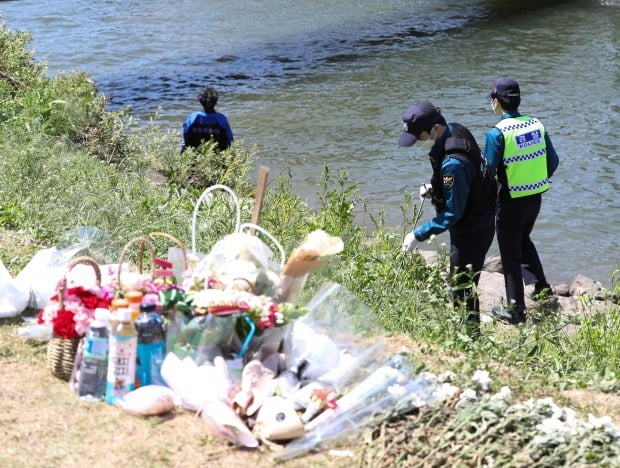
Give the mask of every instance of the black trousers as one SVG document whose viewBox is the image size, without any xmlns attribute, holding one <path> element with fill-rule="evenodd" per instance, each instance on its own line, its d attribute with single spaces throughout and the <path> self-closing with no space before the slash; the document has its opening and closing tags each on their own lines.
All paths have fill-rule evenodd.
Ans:
<svg viewBox="0 0 620 468">
<path fill-rule="evenodd" d="M 479 320 L 479 303 L 477 295 L 474 290 L 474 286 L 477 286 L 486 255 L 494 237 L 495 229 L 492 221 L 486 228 L 468 235 L 450 233 L 450 272 L 452 280 L 452 299 L 456 308 L 461 303 L 465 303 L 469 314 L 468 320 Z"/>
<path fill-rule="evenodd" d="M 542 287 L 548 286 L 540 259 L 535 246 L 530 237 L 533 228 L 541 207 L 541 193 L 530 196 L 512 199 L 500 199 L 496 218 L 497 236 L 505 282 L 506 294 L 508 304 L 515 312 L 523 312 L 525 307 L 523 273 L 522 268 L 534 277 L 537 286 Z"/>
</svg>

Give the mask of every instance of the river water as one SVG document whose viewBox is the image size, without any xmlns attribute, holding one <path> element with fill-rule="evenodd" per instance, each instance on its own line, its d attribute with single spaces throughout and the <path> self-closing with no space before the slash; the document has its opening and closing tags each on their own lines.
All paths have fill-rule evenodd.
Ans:
<svg viewBox="0 0 620 468">
<path fill-rule="evenodd" d="M 562 162 L 547 194 L 533 236 L 551 282 L 569 282 L 576 273 L 583 273 L 608 285 L 613 271 L 620 268 L 620 162 L 620 96 L 619 55 L 620 0 L 545 1 L 541 0 L 342 0 L 336 1 L 246 0 L 104 0 L 93 2 L 70 0 L 38 1 L 0 1 L 1 20 L 11 30 L 23 29 L 33 34 L 32 47 L 38 59 L 46 61 L 50 74 L 77 69 L 89 72 L 114 107 L 131 106 L 134 117 L 145 120 L 157 113 L 155 121 L 166 128 L 179 129 L 188 113 L 200 109 L 195 95 L 206 84 L 214 84 L 220 93 L 218 109 L 229 117 L 236 139 L 261 151 L 255 165 L 269 165 L 272 183 L 280 172 L 291 178 L 294 189 L 314 207 L 324 162 L 334 175 L 343 168 L 358 185 L 371 213 L 383 210 L 391 226 L 402 225 L 401 205 L 404 192 L 415 192 L 431 176 L 426 151 L 419 147 L 399 148 L 396 143 L 401 130 L 400 114 L 415 100 L 429 99 L 442 109 L 448 121 L 458 121 L 468 126 L 482 145 L 486 131 L 497 121 L 484 97 L 495 76 L 512 76 L 521 82 L 522 96 L 521 112 L 539 117 L 545 124 Z M 421 223 L 433 216 L 427 208 Z M 494 243 L 489 254 L 498 254 Z"/>
</svg>

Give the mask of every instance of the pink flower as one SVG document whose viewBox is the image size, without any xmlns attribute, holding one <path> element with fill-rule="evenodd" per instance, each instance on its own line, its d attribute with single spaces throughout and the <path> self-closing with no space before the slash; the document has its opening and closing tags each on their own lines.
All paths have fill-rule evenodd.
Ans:
<svg viewBox="0 0 620 468">
<path fill-rule="evenodd" d="M 99 307 L 104 308 L 109 308 L 112 296 L 111 290 L 105 288 L 87 289 L 79 286 L 66 289 L 64 295 L 64 308 L 60 308 L 59 298 L 58 294 L 54 295 L 46 306 L 40 310 L 37 316 L 38 323 L 51 323 L 53 327 L 54 333 L 61 337 L 70 339 L 82 336 L 86 333 L 94 316 L 94 310 Z"/>
<path fill-rule="evenodd" d="M 275 315 L 274 313 L 270 312 L 269 313 L 261 315 L 259 319 L 258 325 L 261 330 L 264 330 L 270 328 L 274 328 L 276 324 Z"/>
</svg>

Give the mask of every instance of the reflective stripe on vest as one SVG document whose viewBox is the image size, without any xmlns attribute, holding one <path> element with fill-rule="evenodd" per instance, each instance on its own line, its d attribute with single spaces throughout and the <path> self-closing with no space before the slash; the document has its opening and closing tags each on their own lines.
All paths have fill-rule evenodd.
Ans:
<svg viewBox="0 0 620 468">
<path fill-rule="evenodd" d="M 543 126 L 537 119 L 526 116 L 503 119 L 496 126 L 502 133 L 504 137 L 504 151 L 503 160 L 505 167 L 509 190 L 511 198 L 517 198 L 545 192 L 549 188 L 546 156 L 545 131 Z"/>
</svg>

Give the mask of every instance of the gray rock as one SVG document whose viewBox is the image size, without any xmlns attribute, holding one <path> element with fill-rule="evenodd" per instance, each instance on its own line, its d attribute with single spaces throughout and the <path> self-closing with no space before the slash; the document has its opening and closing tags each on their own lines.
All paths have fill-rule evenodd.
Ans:
<svg viewBox="0 0 620 468">
<path fill-rule="evenodd" d="M 489 311 L 494 307 L 506 302 L 505 295 L 505 287 L 503 274 L 490 272 L 483 270 L 480 275 L 478 287 L 478 293 L 480 305 L 480 309 L 483 311 Z"/>
<path fill-rule="evenodd" d="M 503 274 L 503 270 L 500 256 L 493 256 L 487 258 L 483 266 L 483 270 L 492 273 L 498 273 Z"/>
<path fill-rule="evenodd" d="M 600 284 L 585 276 L 580 274 L 573 279 L 570 286 L 565 283 L 558 284 L 552 287 L 555 296 L 542 303 L 533 301 L 529 297 L 533 292 L 534 287 L 532 283 L 525 286 L 525 294 L 526 308 L 535 313 L 542 310 L 548 312 L 555 309 L 555 313 L 561 314 L 569 319 L 572 324 L 569 332 L 573 333 L 579 328 L 580 318 L 606 312 L 608 303 L 601 300 L 595 300 L 595 298 L 617 301 L 618 297 L 603 289 Z M 501 261 L 499 256 L 487 257 L 481 273 L 477 290 L 480 304 L 481 316 L 481 321 L 485 323 L 494 321 L 489 312 L 494 307 L 506 303 L 504 276 L 501 267 Z M 430 250 L 420 250 L 427 264 L 431 265 L 437 263 L 437 253 Z M 590 297 L 579 297 L 587 293 Z"/>
<path fill-rule="evenodd" d="M 558 300 L 562 310 L 562 314 L 568 317 L 579 320 L 579 317 L 587 317 L 605 312 L 606 308 L 605 303 L 600 301 L 584 299 L 583 302 L 579 296 L 571 296 L 567 297 L 559 296 Z"/>
<path fill-rule="evenodd" d="M 566 297 L 570 295 L 569 290 L 569 285 L 565 283 L 561 283 L 556 285 L 552 286 L 552 288 L 555 294 L 559 296 L 564 296 Z"/>
<path fill-rule="evenodd" d="M 588 277 L 582 274 L 577 274 L 573 279 L 569 288 L 569 296 L 579 296 L 585 294 L 589 295 L 594 296 L 603 289 L 602 288 L 601 285 L 596 283 L 595 281 Z"/>
</svg>

